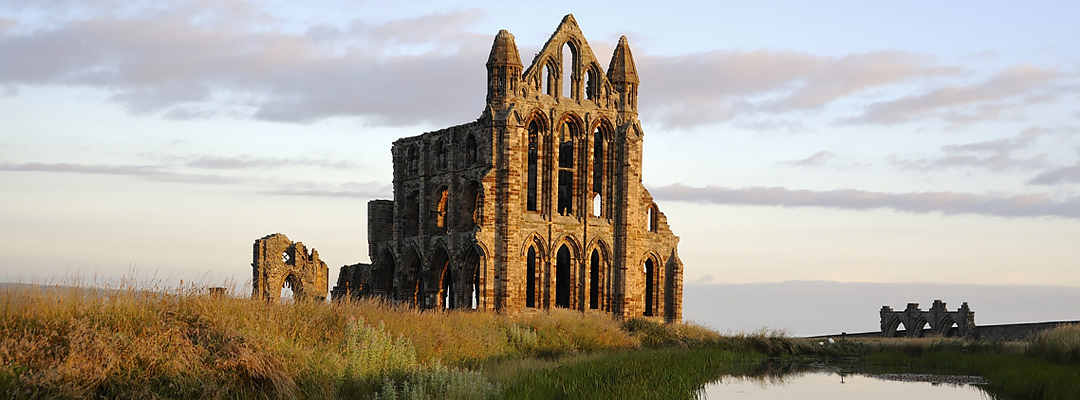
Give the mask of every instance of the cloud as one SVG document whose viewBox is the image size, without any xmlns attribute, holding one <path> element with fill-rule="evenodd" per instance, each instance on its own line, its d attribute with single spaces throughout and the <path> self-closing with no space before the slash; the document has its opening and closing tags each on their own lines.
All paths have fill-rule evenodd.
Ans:
<svg viewBox="0 0 1080 400">
<path fill-rule="evenodd" d="M 334 197 L 357 198 L 373 199 L 374 198 L 391 198 L 393 193 L 393 189 L 391 185 L 372 181 L 360 183 L 356 182 L 350 182 L 342 184 L 336 187 L 319 187 L 315 185 L 306 184 L 284 185 L 294 187 L 278 190 L 261 192 L 260 194 L 315 197 Z"/>
<path fill-rule="evenodd" d="M 1026 149 L 1037 142 L 1041 136 L 1048 134 L 1049 130 L 1035 127 L 1025 130 L 1015 137 L 994 140 L 948 145 L 941 147 L 943 154 L 935 157 L 915 159 L 902 159 L 894 155 L 889 156 L 889 161 L 904 168 L 927 171 L 945 168 L 973 168 L 984 169 L 997 172 L 1045 168 L 1047 161 L 1047 155 L 1042 153 L 1027 157 L 1015 156 L 1014 152 Z"/>
<path fill-rule="evenodd" d="M 276 121 L 305 122 L 339 116 L 359 117 L 372 124 L 403 125 L 458 122 L 474 118 L 482 109 L 485 73 L 483 65 L 492 36 L 469 34 L 464 25 L 484 16 L 480 11 L 465 11 L 371 24 L 355 21 L 345 27 L 316 26 L 302 33 L 279 28 L 285 22 L 255 11 L 243 2 L 188 2 L 165 10 L 151 9 L 119 17 L 102 13 L 20 33 L 0 32 L 0 53 L 5 55 L 0 67 L 0 86 L 25 85 L 62 85 L 98 88 L 112 92 L 112 100 L 136 114 L 158 113 L 173 118 L 198 118 L 213 115 L 236 115 Z M 462 97 L 478 99 L 475 104 L 461 101 Z"/>
<path fill-rule="evenodd" d="M 798 190 L 779 187 L 760 187 L 730 188 L 714 186 L 696 187 L 674 184 L 651 190 L 657 199 L 715 204 L 796 207 L 819 207 L 852 210 L 886 209 L 917 214 L 938 213 L 949 215 L 968 214 L 1004 217 L 1047 217 L 1080 218 L 1080 195 L 1057 201 L 1044 193 L 1010 195 L 984 195 L 955 192 L 926 192 L 892 193 L 845 189 L 825 191 Z"/>
<path fill-rule="evenodd" d="M 145 165 L 93 165 L 73 163 L 48 163 L 31 162 L 27 163 L 0 163 L 0 171 L 50 172 L 55 173 L 69 173 L 103 175 L 129 176 L 142 178 L 149 181 L 200 184 L 233 184 L 241 181 L 241 179 L 216 175 L 179 173 L 165 170 L 161 166 Z"/>
<path fill-rule="evenodd" d="M 837 158 L 836 154 L 825 150 L 819 151 L 808 157 L 803 159 L 783 162 L 783 163 L 798 166 L 821 166 L 825 164 L 829 161 Z"/>
<path fill-rule="evenodd" d="M 901 51 L 887 51 L 853 54 L 835 57 L 788 51 L 718 51 L 667 57 L 645 55 L 638 58 L 639 72 L 648 76 L 649 85 L 642 88 L 641 106 L 666 126 L 683 127 L 724 121 L 746 113 L 762 112 L 771 113 L 818 109 L 839 99 L 880 87 L 930 78 L 961 75 L 965 71 L 959 67 L 937 65 L 927 56 Z"/>
<path fill-rule="evenodd" d="M 935 89 L 924 93 L 905 96 L 891 100 L 877 102 L 870 104 L 862 115 L 845 121 L 853 123 L 865 123 L 890 125 L 908 122 L 929 117 L 938 118 L 958 124 L 998 118 L 1011 111 L 1021 109 L 1031 104 L 1052 100 L 1058 95 L 1066 75 L 1055 69 L 1046 69 L 1028 65 L 1021 65 L 1003 71 L 980 83 L 969 85 L 954 85 Z"/>
<path fill-rule="evenodd" d="M 300 165 L 301 166 L 315 166 L 336 169 L 350 169 L 357 168 L 358 164 L 346 161 L 333 161 L 317 159 L 297 158 L 263 158 L 243 155 L 234 157 L 210 156 L 199 156 L 185 163 L 186 166 L 195 168 L 228 170 L 262 168 Z"/>
<path fill-rule="evenodd" d="M 1029 184 L 1049 185 L 1075 183 L 1080 183 L 1080 162 L 1077 162 L 1070 166 L 1059 167 L 1051 169 L 1040 174 L 1028 181 Z"/>
</svg>

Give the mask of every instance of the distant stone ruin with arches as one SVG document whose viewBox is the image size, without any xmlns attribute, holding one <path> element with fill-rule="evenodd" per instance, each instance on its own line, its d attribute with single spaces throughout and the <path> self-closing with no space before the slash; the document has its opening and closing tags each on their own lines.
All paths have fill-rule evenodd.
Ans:
<svg viewBox="0 0 1080 400">
<path fill-rule="evenodd" d="M 904 325 L 904 336 L 911 338 L 922 337 L 927 326 L 931 334 L 944 337 L 957 337 L 967 339 L 976 339 L 979 333 L 974 321 L 975 313 L 969 309 L 968 303 L 964 302 L 958 310 L 949 312 L 946 308 L 946 304 L 940 300 L 935 300 L 929 311 L 922 311 L 917 303 L 908 303 L 906 309 L 902 311 L 894 311 L 890 306 L 883 306 L 880 311 L 881 336 L 889 338 L 899 336 L 899 326 Z"/>
<path fill-rule="evenodd" d="M 298 299 L 326 300 L 327 296 L 328 280 L 328 267 L 319 257 L 318 252 L 312 248 L 309 253 L 302 242 L 293 242 L 282 233 L 275 233 L 256 240 L 253 246 L 253 262 L 252 299 L 278 300 L 284 287 L 292 289 L 294 298 Z"/>
</svg>

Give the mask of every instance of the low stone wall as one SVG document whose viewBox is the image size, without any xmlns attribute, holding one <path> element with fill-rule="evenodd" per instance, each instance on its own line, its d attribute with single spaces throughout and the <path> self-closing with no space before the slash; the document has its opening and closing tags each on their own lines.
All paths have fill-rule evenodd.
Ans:
<svg viewBox="0 0 1080 400">
<path fill-rule="evenodd" d="M 1035 334 L 1044 330 L 1051 329 L 1060 325 L 1080 324 L 1080 320 L 1072 321 L 1057 321 L 1028 323 L 1006 324 L 989 325 L 977 326 L 976 339 L 984 341 L 1003 341 L 1024 340 L 1029 338 Z M 881 332 L 862 332 L 860 333 L 847 333 L 846 338 L 881 338 Z M 807 337 L 811 339 L 822 338 L 832 338 L 837 339 L 843 336 L 841 333 L 836 335 L 830 335 Z M 930 329 L 925 329 L 923 333 L 923 337 L 931 336 Z M 906 332 L 902 330 L 896 332 L 899 337 L 906 337 Z"/>
</svg>

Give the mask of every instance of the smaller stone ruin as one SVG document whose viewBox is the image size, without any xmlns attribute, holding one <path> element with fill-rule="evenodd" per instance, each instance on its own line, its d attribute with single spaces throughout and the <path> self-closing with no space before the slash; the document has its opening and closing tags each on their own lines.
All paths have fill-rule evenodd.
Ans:
<svg viewBox="0 0 1080 400">
<path fill-rule="evenodd" d="M 890 306 L 883 306 L 880 311 L 881 331 L 882 337 L 899 337 L 898 329 L 901 324 L 905 327 L 904 337 L 912 338 L 922 337 L 928 325 L 930 334 L 945 337 L 960 337 L 966 339 L 974 339 L 978 337 L 974 317 L 975 313 L 971 311 L 966 301 L 957 311 L 948 311 L 944 302 L 936 299 L 929 311 L 922 311 L 917 303 L 908 303 L 906 309 L 902 311 L 894 311 Z"/>
<path fill-rule="evenodd" d="M 328 267 L 319 257 L 318 252 L 312 248 L 309 252 L 301 242 L 293 242 L 286 236 L 280 233 L 275 233 L 256 240 L 253 247 L 253 276 L 252 299 L 278 300 L 282 289 L 287 286 L 293 291 L 296 300 L 307 299 L 322 301 L 327 298 L 328 278 Z"/>
</svg>

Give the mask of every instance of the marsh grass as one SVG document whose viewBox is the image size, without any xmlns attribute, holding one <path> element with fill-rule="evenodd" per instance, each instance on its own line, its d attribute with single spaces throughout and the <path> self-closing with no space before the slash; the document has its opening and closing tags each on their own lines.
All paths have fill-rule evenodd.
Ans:
<svg viewBox="0 0 1080 400">
<path fill-rule="evenodd" d="M 1030 356 L 1060 363 L 1075 363 L 1080 364 L 1080 325 L 1072 324 L 1067 325 L 1062 325 L 1055 328 L 1040 332 L 1033 337 L 1030 344 L 1025 351 Z"/>
</svg>

